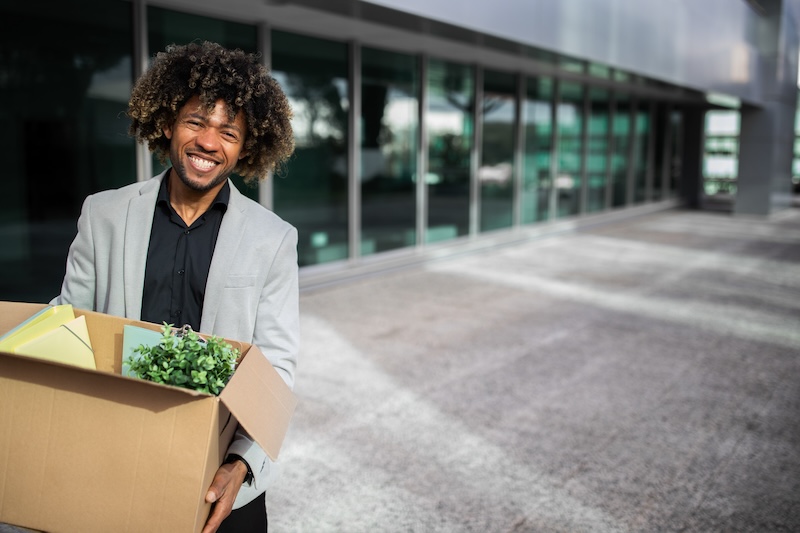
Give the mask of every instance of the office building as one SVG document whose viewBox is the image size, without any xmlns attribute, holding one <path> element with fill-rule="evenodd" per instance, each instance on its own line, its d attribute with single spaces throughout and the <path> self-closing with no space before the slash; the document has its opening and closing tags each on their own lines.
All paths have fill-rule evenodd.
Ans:
<svg viewBox="0 0 800 533">
<path fill-rule="evenodd" d="M 292 101 L 297 150 L 287 167 L 259 187 L 243 191 L 298 227 L 301 282 L 316 283 L 539 233 L 590 220 L 682 204 L 702 208 L 705 114 L 714 109 L 738 110 L 737 173 L 732 213 L 765 216 L 790 205 L 797 83 L 799 1 L 793 0 L 493 0 L 192 0 L 86 0 L 31 2 L 8 0 L 0 8 L 0 127 L 7 164 L 0 204 L 0 300 L 45 301 L 57 293 L 82 200 L 89 193 L 148 178 L 160 170 L 159 164 L 127 135 L 126 103 L 132 83 L 152 55 L 169 44 L 202 39 L 260 54 Z"/>
</svg>

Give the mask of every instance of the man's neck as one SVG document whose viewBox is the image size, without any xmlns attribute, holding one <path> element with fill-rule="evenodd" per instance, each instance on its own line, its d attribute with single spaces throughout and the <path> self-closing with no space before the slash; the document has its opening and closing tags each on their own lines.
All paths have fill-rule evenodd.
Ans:
<svg viewBox="0 0 800 533">
<path fill-rule="evenodd" d="M 168 182 L 169 200 L 171 205 L 187 226 L 191 226 L 197 219 L 207 211 L 222 188 L 225 182 L 208 191 L 201 192 L 191 189 L 184 184 L 176 174 L 174 170 L 170 169 L 166 178 Z"/>
</svg>

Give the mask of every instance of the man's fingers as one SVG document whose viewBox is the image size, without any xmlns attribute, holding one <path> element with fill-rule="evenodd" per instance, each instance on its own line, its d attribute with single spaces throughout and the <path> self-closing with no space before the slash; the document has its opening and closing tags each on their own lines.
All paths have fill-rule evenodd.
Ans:
<svg viewBox="0 0 800 533">
<path fill-rule="evenodd" d="M 234 501 L 246 473 L 246 469 L 241 462 L 237 461 L 236 463 L 223 465 L 218 469 L 208 490 L 205 498 L 207 503 L 213 503 L 212 509 L 202 533 L 213 533 L 217 531 L 224 519 L 228 517 L 231 512 Z"/>
<path fill-rule="evenodd" d="M 225 489 L 230 480 L 229 476 L 223 475 L 220 469 L 215 476 L 210 487 L 209 488 L 206 495 L 206 502 L 213 503 L 219 500 L 225 493 Z"/>
<path fill-rule="evenodd" d="M 233 465 L 223 465 L 218 469 L 206 494 L 206 502 L 213 503 L 221 499 L 226 494 L 227 488 L 231 483 L 235 483 L 235 470 Z"/>
<path fill-rule="evenodd" d="M 202 532 L 203 533 L 215 533 L 223 521 L 230 513 L 231 508 L 229 504 L 226 511 L 225 505 L 216 504 L 212 506 L 211 513 Z"/>
</svg>

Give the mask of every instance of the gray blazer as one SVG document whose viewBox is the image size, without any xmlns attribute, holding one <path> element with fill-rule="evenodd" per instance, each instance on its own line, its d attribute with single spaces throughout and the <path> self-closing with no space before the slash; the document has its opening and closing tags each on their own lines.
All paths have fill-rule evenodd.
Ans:
<svg viewBox="0 0 800 533">
<path fill-rule="evenodd" d="M 293 387 L 299 341 L 297 234 L 295 229 L 272 212 L 241 194 L 231 183 L 230 200 L 221 224 L 207 282 L 200 331 L 257 345 L 289 386 Z M 98 193 L 85 198 L 78 224 L 78 233 L 69 250 L 61 294 L 51 302 L 128 318 L 140 319 L 146 260 L 157 195 L 166 172 L 150 180 Z M 264 452 L 244 432 L 239 432 L 228 451 L 244 457 L 252 467 L 256 479 L 251 487 L 242 487 L 234 507 L 246 504 L 263 491 L 276 472 Z"/>
</svg>

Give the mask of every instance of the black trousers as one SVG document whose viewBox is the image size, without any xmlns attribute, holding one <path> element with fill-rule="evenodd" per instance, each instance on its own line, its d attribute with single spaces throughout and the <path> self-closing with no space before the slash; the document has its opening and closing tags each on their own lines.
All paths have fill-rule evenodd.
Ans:
<svg viewBox="0 0 800 533">
<path fill-rule="evenodd" d="M 229 516 L 223 521 L 217 533 L 267 533 L 268 522 L 265 498 L 261 495 L 246 505 L 238 509 L 233 510 Z"/>
</svg>

